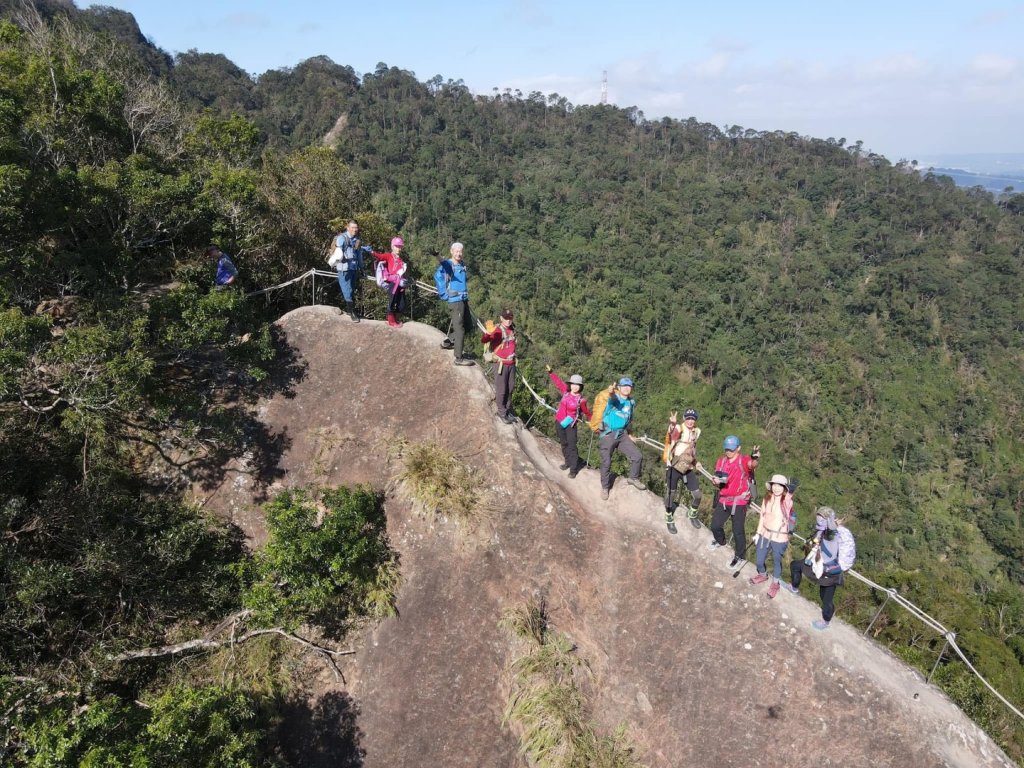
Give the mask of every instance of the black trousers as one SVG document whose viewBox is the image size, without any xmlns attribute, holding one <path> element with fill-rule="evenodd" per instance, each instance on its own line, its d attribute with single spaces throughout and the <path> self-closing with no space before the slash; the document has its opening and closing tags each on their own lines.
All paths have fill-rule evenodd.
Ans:
<svg viewBox="0 0 1024 768">
<path fill-rule="evenodd" d="M 496 362 L 495 384 L 495 400 L 497 412 L 500 417 L 504 417 L 507 415 L 510 403 L 512 391 L 515 381 L 515 364 L 508 365 Z"/>
<path fill-rule="evenodd" d="M 834 602 L 834 597 L 838 584 L 834 584 L 827 586 L 819 585 L 819 592 L 822 605 L 822 619 L 825 621 L 830 621 L 834 615 L 835 611 Z M 803 576 L 803 559 L 795 559 L 790 563 L 791 578 L 791 582 L 794 587 L 799 587 Z"/>
<path fill-rule="evenodd" d="M 699 507 L 702 497 L 695 471 L 691 470 L 683 473 L 670 466 L 667 469 L 667 490 L 665 500 L 665 505 L 666 509 L 671 509 L 673 500 L 677 486 L 682 481 L 690 493 L 693 507 Z"/>
<path fill-rule="evenodd" d="M 406 288 L 397 288 L 392 292 L 388 307 L 389 314 L 404 313 L 406 310 Z"/>
<path fill-rule="evenodd" d="M 467 301 L 448 302 L 449 312 L 452 326 L 451 337 L 454 347 L 454 357 L 460 360 L 463 356 L 465 333 L 473 328 L 471 315 Z"/>
<path fill-rule="evenodd" d="M 564 428 L 556 422 L 556 431 L 561 447 L 565 464 L 571 469 L 578 468 L 579 464 L 579 459 L 577 443 L 577 421 L 569 426 Z"/>
<path fill-rule="evenodd" d="M 734 513 L 732 503 L 726 505 L 719 501 L 715 505 L 712 516 L 711 529 L 715 541 L 724 546 L 727 542 L 724 530 L 726 520 L 732 519 L 732 531 L 736 556 L 741 558 L 746 550 L 745 527 L 745 519 L 747 511 L 747 503 L 737 504 Z"/>
</svg>

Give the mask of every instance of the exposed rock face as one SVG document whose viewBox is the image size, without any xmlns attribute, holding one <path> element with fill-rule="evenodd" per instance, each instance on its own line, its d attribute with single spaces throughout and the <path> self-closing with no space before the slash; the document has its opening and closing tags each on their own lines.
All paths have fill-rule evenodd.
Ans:
<svg viewBox="0 0 1024 768">
<path fill-rule="evenodd" d="M 500 510 L 476 536 L 459 535 L 453 523 L 419 518 L 399 495 L 389 497 L 387 509 L 392 543 L 399 551 L 404 582 L 399 601 L 400 618 L 384 622 L 356 643 L 362 649 L 348 667 L 344 724 L 363 754 L 346 756 L 310 747 L 308 764 L 381 766 L 507 766 L 525 764 L 502 717 L 507 691 L 502 675 L 512 644 L 496 625 L 503 611 L 535 594 L 545 595 L 554 627 L 571 636 L 593 669 L 594 718 L 609 728 L 626 721 L 647 766 L 964 766 L 1012 766 L 1012 762 L 942 694 L 883 649 L 840 621 L 829 630 L 820 634 L 809 627 L 819 605 L 784 592 L 769 601 L 764 589 L 730 577 L 725 551 L 708 552 L 709 532 L 682 524 L 676 537 L 665 533 L 660 499 L 617 483 L 608 502 L 600 501 L 597 473 L 588 469 L 572 481 L 560 470 L 557 445 L 497 420 L 482 369 L 454 367 L 437 330 L 415 323 L 395 330 L 380 322 L 353 324 L 332 307 L 294 310 L 278 323 L 287 342 L 307 368 L 292 397 L 279 396 L 261 405 L 259 419 L 280 437 L 279 484 L 368 482 L 383 488 L 399 469 L 386 450 L 397 438 L 442 443 L 484 473 Z M 237 521 L 256 545 L 266 536 L 258 515 L 249 511 L 266 492 L 241 462 L 206 502 Z M 325 677 L 324 697 L 339 696 Z"/>
</svg>

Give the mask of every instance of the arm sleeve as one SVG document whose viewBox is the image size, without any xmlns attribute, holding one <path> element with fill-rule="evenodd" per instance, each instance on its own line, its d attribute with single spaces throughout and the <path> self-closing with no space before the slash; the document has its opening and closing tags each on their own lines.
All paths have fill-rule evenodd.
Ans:
<svg viewBox="0 0 1024 768">
<path fill-rule="evenodd" d="M 586 400 L 582 398 L 580 406 L 581 412 L 585 417 L 588 422 L 592 417 L 592 413 Z"/>
<path fill-rule="evenodd" d="M 553 370 L 549 375 L 551 380 L 560 393 L 565 394 L 569 388 L 567 386 Z"/>
</svg>

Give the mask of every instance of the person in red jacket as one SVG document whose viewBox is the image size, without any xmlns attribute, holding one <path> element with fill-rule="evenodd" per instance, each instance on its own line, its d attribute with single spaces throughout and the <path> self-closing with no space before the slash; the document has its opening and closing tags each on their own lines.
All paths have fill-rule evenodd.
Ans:
<svg viewBox="0 0 1024 768">
<path fill-rule="evenodd" d="M 387 253 L 372 252 L 373 258 L 384 263 L 384 280 L 390 295 L 387 318 L 389 326 L 401 328 L 403 323 L 396 318 L 405 305 L 405 290 L 406 280 L 404 276 L 408 268 L 406 263 L 401 257 L 401 252 L 404 247 L 404 240 L 400 237 L 396 237 L 391 240 L 391 251 Z"/>
<path fill-rule="evenodd" d="M 581 466 L 577 445 L 577 427 L 581 414 L 588 422 L 592 415 L 586 400 L 582 395 L 584 381 L 581 375 L 577 374 L 570 375 L 569 384 L 565 384 L 548 364 L 546 368 L 554 385 L 563 395 L 555 415 L 556 430 L 563 453 L 564 462 L 559 468 L 563 470 L 569 469 L 569 478 L 575 478 Z"/>
<path fill-rule="evenodd" d="M 724 455 L 716 462 L 714 476 L 718 490 L 712 516 L 711 529 L 714 539 L 709 545 L 712 550 L 727 544 L 724 530 L 725 522 L 731 518 L 735 552 L 730 568 L 742 565 L 746 550 L 745 529 L 745 516 L 753 494 L 754 472 L 760 457 L 759 446 L 754 446 L 750 455 L 743 455 L 740 451 L 740 441 L 736 435 L 728 435 L 723 442 Z"/>
<path fill-rule="evenodd" d="M 515 381 L 516 349 L 516 337 L 512 311 L 507 309 L 500 314 L 499 325 L 495 327 L 492 321 L 487 322 L 486 331 L 481 338 L 482 343 L 489 344 L 489 349 L 496 364 L 495 383 L 495 401 L 498 415 L 506 424 L 515 423 L 515 417 L 509 413 L 509 408 L 512 391 Z"/>
</svg>

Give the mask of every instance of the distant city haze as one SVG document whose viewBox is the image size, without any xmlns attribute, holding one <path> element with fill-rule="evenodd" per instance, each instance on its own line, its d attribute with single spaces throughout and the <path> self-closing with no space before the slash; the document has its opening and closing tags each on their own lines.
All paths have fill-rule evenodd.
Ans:
<svg viewBox="0 0 1024 768">
<path fill-rule="evenodd" d="M 330 3 L 295 0 L 289 3 L 116 0 L 111 4 L 134 13 L 145 35 L 170 53 L 193 49 L 224 54 L 252 74 L 293 65 L 321 53 L 364 74 L 381 62 L 414 72 L 421 81 L 435 76 L 462 81 L 479 95 L 498 91 L 557 93 L 575 104 L 600 102 L 603 71 L 607 71 L 609 103 L 640 108 L 647 117 L 695 118 L 715 124 L 864 142 L 865 150 L 925 164 L 945 156 L 1024 152 L 1020 128 L 1024 121 L 1024 3 L 938 1 L 884 2 L 874 0 L 853 4 L 734 2 L 729 4 L 587 1 L 503 0 L 495 3 L 441 2 Z"/>
</svg>

